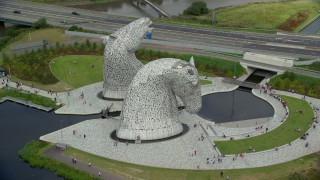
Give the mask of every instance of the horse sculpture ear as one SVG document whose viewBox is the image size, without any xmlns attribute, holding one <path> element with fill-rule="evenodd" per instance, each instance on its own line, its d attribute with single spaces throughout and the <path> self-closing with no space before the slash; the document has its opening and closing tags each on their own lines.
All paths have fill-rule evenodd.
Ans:
<svg viewBox="0 0 320 180">
<path fill-rule="evenodd" d="M 189 63 L 195 67 L 195 64 L 193 56 L 190 58 L 190 59 Z"/>
<path fill-rule="evenodd" d="M 99 38 L 103 39 L 103 43 L 106 44 L 108 41 L 109 40 L 109 36 L 102 36 Z"/>
<path fill-rule="evenodd" d="M 114 40 L 118 37 L 114 35 L 109 35 L 111 36 L 100 36 L 102 37 L 99 37 L 103 39 L 103 43 L 106 44 L 107 44 L 109 40 Z"/>
</svg>

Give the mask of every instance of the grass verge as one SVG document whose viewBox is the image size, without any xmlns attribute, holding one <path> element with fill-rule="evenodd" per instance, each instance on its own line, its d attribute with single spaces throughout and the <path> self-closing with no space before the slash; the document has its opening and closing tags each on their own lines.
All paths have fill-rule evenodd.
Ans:
<svg viewBox="0 0 320 180">
<path fill-rule="evenodd" d="M 302 68 L 308 70 L 312 70 L 320 72 L 320 62 L 315 62 L 309 65 L 304 65 L 298 66 L 296 67 Z"/>
<path fill-rule="evenodd" d="M 4 89 L 0 89 L 0 98 L 2 98 L 8 96 L 20 99 L 27 101 L 30 101 L 35 104 L 41 105 L 47 107 L 55 108 L 56 106 L 55 102 L 49 98 L 41 96 L 31 93 L 27 94 L 12 88 L 10 90 Z"/>
<path fill-rule="evenodd" d="M 63 92 L 68 91 L 74 88 L 65 83 L 61 81 L 58 82 L 54 84 L 43 84 L 39 82 L 38 82 L 23 80 L 20 79 L 15 76 L 11 76 L 11 80 L 14 82 L 18 82 L 22 83 L 26 85 L 29 85 L 33 84 L 35 88 L 36 87 L 40 89 L 45 90 L 47 91 L 52 90 L 56 92 Z"/>
<path fill-rule="evenodd" d="M 202 85 L 212 84 L 212 81 L 206 80 L 202 80 L 201 78 L 200 83 Z"/>
<path fill-rule="evenodd" d="M 281 125 L 277 128 L 265 134 L 250 138 L 246 139 L 226 141 L 215 141 L 215 143 L 222 154 L 238 154 L 246 152 L 249 153 L 248 148 L 250 146 L 254 148 L 256 152 L 275 148 L 283 145 L 293 141 L 297 139 L 301 136 L 309 129 L 312 124 L 313 120 L 313 112 L 308 102 L 303 100 L 290 97 L 286 96 L 280 96 L 287 104 L 290 113 L 286 121 Z M 295 132 L 295 129 L 299 129 L 302 131 L 299 133 Z M 301 110 L 304 113 L 295 113 Z"/>
<path fill-rule="evenodd" d="M 20 158 L 24 161 L 29 163 L 31 167 L 44 168 L 54 172 L 59 176 L 63 177 L 66 179 L 84 180 L 89 179 L 99 179 L 87 173 L 79 170 L 53 159 L 46 157 L 42 155 L 44 151 L 51 147 L 52 146 L 48 143 L 40 141 L 32 141 L 24 146 L 24 148 L 20 150 L 18 154 Z"/>
<path fill-rule="evenodd" d="M 225 179 L 227 175 L 231 179 L 243 180 L 270 179 L 288 179 L 297 173 L 300 177 L 308 177 L 308 179 L 316 179 L 320 174 L 320 154 L 315 154 L 309 155 L 292 161 L 276 165 L 258 168 L 245 169 L 223 170 L 224 176 L 220 177 L 221 170 L 184 170 L 160 168 L 139 165 L 126 163 L 105 158 L 91 154 L 72 148 L 68 148 L 65 152 L 66 155 L 73 157 L 83 162 L 90 162 L 94 165 L 106 171 L 125 176 L 131 179 L 141 179 L 164 180 L 162 179 L 171 180 L 185 180 L 190 179 L 194 180 L 215 179 Z"/>
<path fill-rule="evenodd" d="M 305 20 L 308 21 L 313 18 L 318 14 L 316 2 L 300 0 L 295 1 L 275 2 L 271 2 L 251 3 L 246 5 L 229 7 L 217 10 L 216 13 L 216 18 L 219 26 L 224 26 L 243 27 L 254 28 L 273 29 L 277 29 L 278 26 L 283 23 L 288 19 L 294 16 L 300 12 L 304 12 L 308 15 L 308 19 Z"/>
<path fill-rule="evenodd" d="M 9 41 L 8 45 L 4 47 L 4 49 L 0 52 L 5 52 L 10 51 L 11 46 L 19 45 L 29 43 L 37 42 L 41 41 L 41 43 L 44 39 L 48 40 L 49 43 L 53 43 L 60 42 L 60 44 L 63 42 L 75 41 L 82 42 L 80 41 L 84 41 L 88 38 L 83 37 L 75 36 L 64 34 L 64 30 L 61 28 L 46 28 L 44 29 L 40 29 L 36 30 L 32 29 L 30 30 L 30 34 L 29 36 L 29 32 L 25 32 L 20 35 L 17 37 Z"/>
</svg>

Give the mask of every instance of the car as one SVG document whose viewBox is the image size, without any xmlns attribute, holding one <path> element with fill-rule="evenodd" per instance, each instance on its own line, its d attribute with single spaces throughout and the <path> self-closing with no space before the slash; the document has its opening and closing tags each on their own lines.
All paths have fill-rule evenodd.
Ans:
<svg viewBox="0 0 320 180">
<path fill-rule="evenodd" d="M 21 14 L 21 11 L 17 10 L 14 10 L 13 13 L 20 14 Z"/>
<path fill-rule="evenodd" d="M 74 15 L 81 15 L 77 12 L 75 11 L 71 13 Z"/>
</svg>

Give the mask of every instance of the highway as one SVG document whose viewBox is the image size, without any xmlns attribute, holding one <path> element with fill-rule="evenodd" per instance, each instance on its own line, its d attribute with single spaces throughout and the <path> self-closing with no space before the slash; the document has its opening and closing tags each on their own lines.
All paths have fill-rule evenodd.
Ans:
<svg viewBox="0 0 320 180">
<path fill-rule="evenodd" d="M 229 31 L 208 29 L 199 29 L 190 27 L 156 23 L 154 23 L 150 26 L 154 27 L 153 38 L 162 40 L 210 46 L 215 46 L 232 48 L 244 51 L 259 52 L 270 54 L 275 54 L 294 57 L 319 58 L 320 56 L 320 37 L 303 36 L 293 35 L 279 35 L 255 33 Z M 122 17 L 110 15 L 106 13 L 72 8 L 43 4 L 25 2 L 7 1 L 0 1 L 0 18 L 12 19 L 20 21 L 30 22 L 34 22 L 41 17 L 45 17 L 49 24 L 62 27 L 68 27 L 75 24 L 89 30 L 93 30 L 103 32 L 107 32 L 111 33 L 133 20 L 132 18 Z M 81 15 L 71 15 L 72 11 L 77 11 Z M 60 23 L 61 20 L 67 20 L 66 26 Z M 15 10 L 19 10 L 22 14 L 16 14 L 12 12 Z"/>
</svg>

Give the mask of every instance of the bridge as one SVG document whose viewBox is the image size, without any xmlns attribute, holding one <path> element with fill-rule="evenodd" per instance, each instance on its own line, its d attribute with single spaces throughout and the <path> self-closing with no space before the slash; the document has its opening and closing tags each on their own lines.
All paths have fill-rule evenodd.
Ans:
<svg viewBox="0 0 320 180">
<path fill-rule="evenodd" d="M 225 78 L 221 81 L 225 83 L 238 85 L 244 87 L 255 89 L 259 89 L 260 88 L 259 84 L 254 83 L 250 82 L 242 81 L 235 79 L 227 78 Z"/>
<path fill-rule="evenodd" d="M 163 17 L 161 16 L 169 18 L 170 16 L 170 15 L 160 8 L 158 7 L 154 4 L 148 0 L 137 0 L 137 6 L 141 5 L 140 4 L 140 1 L 142 1 L 146 3 L 147 4 L 156 11 L 158 12 L 159 16 L 159 17 Z"/>
<path fill-rule="evenodd" d="M 32 26 L 33 23 L 32 22 L 28 22 L 24 20 L 17 20 L 9 18 L 0 17 L 0 22 L 5 22 L 13 24 L 28 26 Z"/>
</svg>

